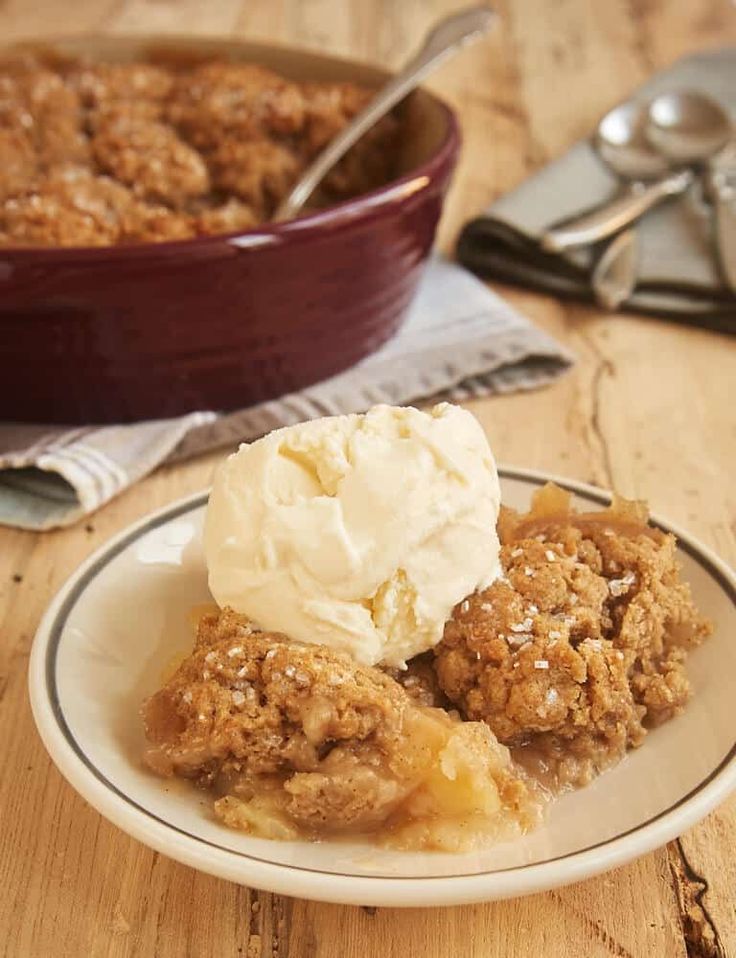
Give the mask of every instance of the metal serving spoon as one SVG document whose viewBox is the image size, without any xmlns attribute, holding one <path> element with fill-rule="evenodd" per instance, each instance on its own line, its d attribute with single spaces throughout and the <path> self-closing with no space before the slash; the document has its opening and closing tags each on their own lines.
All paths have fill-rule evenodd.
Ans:
<svg viewBox="0 0 736 958">
<path fill-rule="evenodd" d="M 495 22 L 495 15 L 490 8 L 482 6 L 470 8 L 452 15 L 441 21 L 429 32 L 421 48 L 399 73 L 392 77 L 369 104 L 334 138 L 306 169 L 288 194 L 280 203 L 273 217 L 276 222 L 294 218 L 325 176 L 366 131 L 372 127 L 423 80 L 426 75 L 448 56 L 487 31 Z"/>
</svg>

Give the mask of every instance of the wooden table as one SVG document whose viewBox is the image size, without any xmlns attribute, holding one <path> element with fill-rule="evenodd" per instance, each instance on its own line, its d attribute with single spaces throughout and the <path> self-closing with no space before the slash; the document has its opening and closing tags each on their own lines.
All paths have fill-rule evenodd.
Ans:
<svg viewBox="0 0 736 958">
<path fill-rule="evenodd" d="M 0 726 L 3 736 L 0 808 L 0 950 L 13 958 L 100 956 L 248 956 L 324 956 L 328 958 L 444 956 L 615 956 L 619 958 L 736 955 L 736 802 L 728 803 L 675 843 L 611 874 L 563 889 L 515 901 L 443 910 L 380 910 L 322 905 L 260 893 L 205 876 L 153 853 L 114 828 L 81 800 L 54 769 L 34 731 L 26 691 L 26 666 L 34 629 L 50 596 L 88 553 L 141 514 L 207 484 L 217 455 L 159 471 L 90 519 L 67 531 L 39 535 L 0 531 Z M 603 316 L 594 309 L 560 304 L 552 298 L 503 289 L 512 303 L 572 348 L 579 358 L 575 370 L 548 390 L 472 403 L 501 461 L 558 472 L 649 499 L 653 507 L 694 532 L 726 558 L 734 561 L 734 349 L 725 337 L 648 319 Z M 447 249 L 463 221 L 590 130 L 597 117 L 654 71 L 691 50 L 736 40 L 736 9 L 725 0 L 606 0 L 495 0 L 503 16 L 494 36 L 445 66 L 430 82 L 460 110 L 466 146 L 440 237 Z M 0 9 L 2 39 L 80 30 L 198 32 L 294 43 L 395 66 L 408 53 L 432 20 L 468 0 L 206 0 L 8 0 Z"/>
</svg>

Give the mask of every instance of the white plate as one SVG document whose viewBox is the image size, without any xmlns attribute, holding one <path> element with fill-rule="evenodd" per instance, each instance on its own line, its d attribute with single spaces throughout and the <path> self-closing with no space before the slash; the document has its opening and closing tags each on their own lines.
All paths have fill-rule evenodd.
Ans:
<svg viewBox="0 0 736 958">
<path fill-rule="evenodd" d="M 146 771 L 139 760 L 144 746 L 139 710 L 141 701 L 157 687 L 163 670 L 177 652 L 192 645 L 187 610 L 209 599 L 200 537 L 206 497 L 203 493 L 169 506 L 124 531 L 85 562 L 58 593 L 40 624 L 31 656 L 29 682 L 35 722 L 52 759 L 74 788 L 99 812 L 136 839 L 181 862 L 229 880 L 293 896 L 334 902 L 387 906 L 449 905 L 527 894 L 582 879 L 631 860 L 680 834 L 721 802 L 736 785 L 736 748 L 733 735 L 733 703 L 736 668 L 736 576 L 712 552 L 679 530 L 680 558 L 700 609 L 716 622 L 715 635 L 691 655 L 689 671 L 695 694 L 685 713 L 650 734 L 643 745 L 588 787 L 562 797 L 552 805 L 546 825 L 522 839 L 464 855 L 396 852 L 357 844 L 274 842 L 231 831 L 214 820 L 209 799 L 186 783 L 162 781 Z M 504 502 L 527 509 L 531 493 L 550 477 L 528 471 L 501 469 Z M 599 489 L 555 478 L 574 492 L 579 503 L 596 506 L 609 500 Z"/>
</svg>

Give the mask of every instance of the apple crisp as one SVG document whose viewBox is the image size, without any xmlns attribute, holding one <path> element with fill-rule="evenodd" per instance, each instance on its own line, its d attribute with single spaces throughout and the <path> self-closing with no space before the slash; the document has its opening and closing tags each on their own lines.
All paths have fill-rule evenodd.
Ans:
<svg viewBox="0 0 736 958">
<path fill-rule="evenodd" d="M 616 499 L 608 510 L 584 514 L 571 511 L 569 494 L 550 484 L 537 493 L 528 516 L 503 509 L 499 522 L 504 576 L 481 593 L 469 597 L 456 608 L 435 654 L 436 672 L 442 691 L 467 719 L 487 721 L 500 741 L 513 747 L 514 756 L 555 788 L 585 784 L 598 772 L 620 759 L 628 748 L 640 745 L 649 729 L 682 711 L 691 693 L 685 669 L 686 652 L 710 634 L 711 627 L 695 610 L 688 585 L 680 580 L 675 537 L 649 526 L 645 504 Z"/>
<path fill-rule="evenodd" d="M 0 246 L 96 246 L 174 240 L 249 229 L 268 219 L 305 167 L 372 97 L 372 91 L 350 83 L 291 81 L 260 65 L 213 60 L 191 64 L 170 62 L 88 63 L 26 55 L 0 64 Z M 322 185 L 320 200 L 328 204 L 378 187 L 393 178 L 399 123 L 392 115 L 385 117 L 338 163 Z"/>
<path fill-rule="evenodd" d="M 683 710 L 691 692 L 684 665 L 688 650 L 706 638 L 712 628 L 696 611 L 688 586 L 681 581 L 674 537 L 649 525 L 644 504 L 615 498 L 611 507 L 591 514 L 572 511 L 569 494 L 550 484 L 537 493 L 526 516 L 503 507 L 499 521 L 503 575 L 483 591 L 469 596 L 455 608 L 438 647 L 411 660 L 405 670 L 358 665 L 350 656 L 323 646 L 294 642 L 284 635 L 262 631 L 229 609 L 201 616 L 194 649 L 164 686 L 143 705 L 149 747 L 144 760 L 157 774 L 181 776 L 214 793 L 214 814 L 226 825 L 263 837 L 283 839 L 363 838 L 398 848 L 459 851 L 523 833 L 539 823 L 547 800 L 560 790 L 583 785 L 642 742 L 648 730 Z"/>
<path fill-rule="evenodd" d="M 148 765 L 159 774 L 184 776 L 215 793 L 214 813 L 227 825 L 273 839 L 372 836 L 393 847 L 464 850 L 484 837 L 517 834 L 536 824 L 542 802 L 542 791 L 512 764 L 508 749 L 497 742 L 486 723 L 460 721 L 456 715 L 417 704 L 399 683 L 379 669 L 356 665 L 349 656 L 321 646 L 292 643 L 283 635 L 256 631 L 241 617 L 227 609 L 218 615 L 206 615 L 200 621 L 195 648 L 167 684 L 144 705 L 144 721 L 151 746 L 145 755 Z"/>
</svg>

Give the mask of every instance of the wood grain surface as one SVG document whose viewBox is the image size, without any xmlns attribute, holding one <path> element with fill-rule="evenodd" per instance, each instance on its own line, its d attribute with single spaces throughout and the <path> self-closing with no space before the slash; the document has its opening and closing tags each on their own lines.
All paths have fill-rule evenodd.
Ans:
<svg viewBox="0 0 736 958">
<path fill-rule="evenodd" d="M 161 470 L 90 519 L 69 530 L 38 535 L 0 530 L 0 758 L 0 953 L 15 958 L 98 956 L 206 956 L 355 958 L 497 956 L 656 958 L 736 955 L 736 802 L 729 802 L 676 842 L 626 867 L 587 882 L 520 900 L 462 908 L 406 911 L 329 906 L 260 893 L 206 876 L 154 854 L 107 823 L 75 794 L 51 764 L 34 731 L 26 690 L 27 659 L 34 630 L 50 597 L 83 558 L 123 526 L 150 510 L 207 484 L 217 455 Z M 469 404 L 485 425 L 499 461 L 550 470 L 649 499 L 653 508 L 693 531 L 728 560 L 734 562 L 735 362 L 733 343 L 718 335 L 653 320 L 605 316 L 595 310 L 516 290 L 501 289 L 514 305 L 573 349 L 579 360 L 573 372 L 549 389 Z M 494 35 L 445 66 L 429 82 L 458 108 L 464 129 L 465 150 L 441 230 L 441 244 L 448 249 L 463 221 L 591 130 L 596 118 L 653 72 L 692 50 L 736 41 L 736 8 L 724 0 L 496 0 L 501 20 Z M 5 40 L 79 31 L 203 33 L 292 43 L 390 65 L 398 65 L 433 20 L 467 0 L 5 0 L 0 6 L 0 35 Z"/>
</svg>

